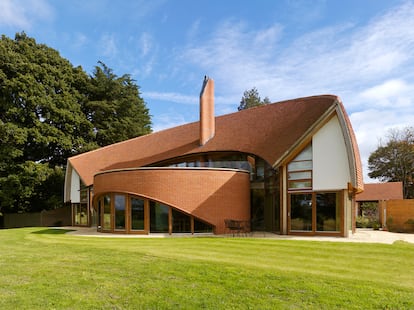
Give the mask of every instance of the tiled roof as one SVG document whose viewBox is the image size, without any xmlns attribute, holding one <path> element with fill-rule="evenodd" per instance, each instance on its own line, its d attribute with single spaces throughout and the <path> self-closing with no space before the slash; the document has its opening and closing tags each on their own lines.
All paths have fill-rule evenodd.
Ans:
<svg viewBox="0 0 414 310">
<path fill-rule="evenodd" d="M 76 156 L 69 159 L 71 164 L 79 174 L 86 185 L 92 185 L 94 175 L 98 172 L 113 169 L 140 167 L 179 156 L 214 151 L 237 151 L 254 154 L 263 158 L 271 165 L 278 160 L 321 119 L 325 112 L 341 104 L 337 96 L 330 95 L 323 95 L 285 101 L 249 109 L 234 113 L 216 117 L 216 127 L 215 136 L 202 147 L 199 143 L 199 122 L 192 123 L 157 132 L 118 143 Z"/>
<path fill-rule="evenodd" d="M 384 200 L 399 199 L 403 199 L 403 191 L 402 182 L 389 182 L 387 183 L 372 183 L 364 184 L 364 191 L 361 193 L 356 195 L 356 201 L 377 201 Z"/>
<path fill-rule="evenodd" d="M 356 190 L 356 192 L 360 192 L 364 190 L 363 175 L 362 166 L 359 149 L 354 131 L 353 130 L 352 125 L 343 105 L 338 97 L 339 103 L 339 107 L 340 107 L 350 140 L 352 151 L 354 157 L 352 158 L 354 166 L 355 172 L 355 178 L 353 186 Z"/>
</svg>

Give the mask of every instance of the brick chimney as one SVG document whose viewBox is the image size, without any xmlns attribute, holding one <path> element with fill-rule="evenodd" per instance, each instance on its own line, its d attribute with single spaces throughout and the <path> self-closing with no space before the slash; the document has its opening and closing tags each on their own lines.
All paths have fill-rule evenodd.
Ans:
<svg viewBox="0 0 414 310">
<path fill-rule="evenodd" d="M 200 146 L 205 145 L 210 139 L 214 137 L 215 133 L 215 127 L 214 104 L 214 80 L 210 79 L 209 77 L 205 76 L 203 83 L 202 89 L 200 95 Z"/>
</svg>

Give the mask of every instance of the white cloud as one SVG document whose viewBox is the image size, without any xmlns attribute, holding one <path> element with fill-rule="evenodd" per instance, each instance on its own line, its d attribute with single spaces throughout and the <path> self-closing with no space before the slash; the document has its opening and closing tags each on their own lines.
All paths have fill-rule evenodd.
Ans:
<svg viewBox="0 0 414 310">
<path fill-rule="evenodd" d="M 139 42 L 140 40 L 140 44 L 141 56 L 143 57 L 147 56 L 151 49 L 153 44 L 153 40 L 150 34 L 146 32 L 145 32 L 143 33 L 142 33 Z"/>
<path fill-rule="evenodd" d="M 366 110 L 357 112 L 350 114 L 351 123 L 355 132 L 361 155 L 361 159 L 363 166 L 365 183 L 368 181 L 375 182 L 375 180 L 369 180 L 368 173 L 367 162 L 370 154 L 375 151 L 381 142 L 386 142 L 387 136 L 390 130 L 396 128 L 403 128 L 414 125 L 413 119 L 414 111 L 414 107 L 407 107 L 401 110 L 390 107 L 385 108 L 372 106 L 373 107 Z"/>
<path fill-rule="evenodd" d="M 103 34 L 101 37 L 99 46 L 101 51 L 102 55 L 109 58 L 113 58 L 118 54 L 118 50 L 115 36 L 112 34 Z"/>
<path fill-rule="evenodd" d="M 360 96 L 362 101 L 367 101 L 371 104 L 375 104 L 377 106 L 385 107 L 389 107 L 394 109 L 399 108 L 412 106 L 413 104 L 414 87 L 408 84 L 405 80 L 399 79 L 394 79 L 392 80 L 388 80 L 378 85 L 369 88 L 361 92 Z"/>
<path fill-rule="evenodd" d="M 20 28 L 20 30 L 26 30 L 31 29 L 33 23 L 37 20 L 48 20 L 54 17 L 53 11 L 46 1 L 42 0 L 0 0 L 0 25 L 11 27 Z"/>
<path fill-rule="evenodd" d="M 85 34 L 81 33 L 75 33 L 74 36 L 73 41 L 71 45 L 76 49 L 79 49 L 85 46 L 85 45 L 88 41 L 88 37 Z"/>
</svg>

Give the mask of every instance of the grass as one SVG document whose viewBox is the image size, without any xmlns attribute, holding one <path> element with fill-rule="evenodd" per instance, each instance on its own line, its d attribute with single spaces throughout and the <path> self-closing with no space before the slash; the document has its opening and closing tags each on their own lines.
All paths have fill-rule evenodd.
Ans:
<svg viewBox="0 0 414 310">
<path fill-rule="evenodd" d="M 36 228 L 0 230 L 0 309 L 414 309 L 414 245 L 398 241 L 394 245 L 243 238 L 103 238 L 74 236 L 63 234 L 64 230 Z"/>
</svg>

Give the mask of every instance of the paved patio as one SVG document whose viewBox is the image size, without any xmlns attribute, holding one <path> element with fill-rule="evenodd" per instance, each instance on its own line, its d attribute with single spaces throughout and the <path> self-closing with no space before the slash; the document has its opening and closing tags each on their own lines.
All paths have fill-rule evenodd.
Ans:
<svg viewBox="0 0 414 310">
<path fill-rule="evenodd" d="M 357 229 L 356 233 L 347 238 L 339 237 L 328 237 L 318 236 L 310 237 L 286 235 L 280 235 L 271 233 L 255 232 L 248 235 L 249 237 L 260 238 L 268 238 L 294 240 L 321 241 L 348 242 L 355 242 L 378 243 L 392 244 L 396 241 L 406 241 L 404 242 L 414 243 L 414 234 L 396 233 L 385 231 L 377 231 L 369 229 Z M 223 235 L 203 234 L 192 235 L 186 234 L 177 234 L 171 235 L 159 233 L 155 233 L 148 235 L 133 235 L 105 233 L 100 233 L 96 231 L 96 228 L 72 227 L 63 227 L 66 229 L 74 230 L 67 233 L 71 235 L 84 236 L 120 238 L 160 238 L 183 237 L 200 237 L 204 236 L 221 237 L 232 237 L 232 234 Z M 244 235 L 236 236 L 237 237 L 244 237 Z"/>
</svg>

